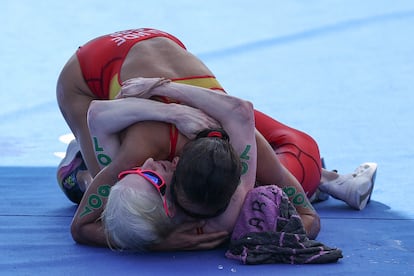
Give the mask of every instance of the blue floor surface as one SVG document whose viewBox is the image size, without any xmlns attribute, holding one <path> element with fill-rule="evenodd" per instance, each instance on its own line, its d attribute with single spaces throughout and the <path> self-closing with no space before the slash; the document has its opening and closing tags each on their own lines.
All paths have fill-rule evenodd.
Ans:
<svg viewBox="0 0 414 276">
<path fill-rule="evenodd" d="M 3 2 L 1 31 L 3 38 L 0 48 L 0 87 L 1 91 L 0 128 L 0 191 L 0 275 L 158 275 L 175 273 L 179 275 L 269 275 L 273 274 L 292 275 L 412 275 L 414 270 L 414 209 L 411 197 L 414 193 L 413 182 L 410 173 L 414 167 L 414 110 L 414 2 L 378 0 L 288 1 L 210 1 L 203 4 L 196 1 L 153 1 L 144 4 L 137 1 L 40 1 L 18 0 Z M 75 208 L 58 189 L 55 178 L 55 168 L 59 162 L 58 154 L 67 148 L 58 138 L 70 132 L 56 105 L 55 87 L 58 74 L 66 61 L 79 45 L 96 36 L 115 31 L 138 27 L 155 27 L 173 33 L 209 66 L 229 93 L 252 101 L 256 108 L 287 124 L 307 132 L 317 140 L 328 168 L 350 173 L 363 161 L 377 162 L 379 166 L 376 183 L 371 202 L 364 211 L 355 211 L 333 198 L 315 206 L 322 218 L 322 230 L 317 240 L 343 249 L 344 258 L 337 264 L 321 265 L 273 265 L 245 266 L 224 257 L 225 248 L 204 252 L 181 252 L 138 254 L 122 254 L 103 249 L 77 245 L 70 239 L 69 226 Z"/>
</svg>

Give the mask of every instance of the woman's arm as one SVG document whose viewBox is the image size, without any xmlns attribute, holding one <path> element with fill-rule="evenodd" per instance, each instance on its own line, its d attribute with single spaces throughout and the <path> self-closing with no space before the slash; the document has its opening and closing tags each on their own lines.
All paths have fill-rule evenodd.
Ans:
<svg viewBox="0 0 414 276">
<path fill-rule="evenodd" d="M 101 215 L 106 204 L 110 189 L 117 180 L 116 178 L 117 174 L 114 167 L 110 165 L 100 171 L 86 191 L 78 207 L 71 224 L 71 230 L 72 238 L 77 242 L 83 244 L 95 246 L 108 246 L 101 220 Z"/>
<path fill-rule="evenodd" d="M 258 179 L 262 185 L 276 185 L 283 189 L 295 207 L 302 220 L 305 229 L 308 237 L 312 239 L 316 238 L 320 230 L 320 220 L 319 216 L 308 199 L 301 185 L 295 177 L 281 164 L 270 145 L 259 132 L 256 137 L 258 148 L 258 170 Z"/>
<path fill-rule="evenodd" d="M 187 106 L 175 104 L 167 104 L 147 99 L 129 98 L 115 100 L 98 100 L 92 101 L 88 111 L 88 124 L 97 160 L 101 168 L 109 164 L 118 153 L 120 147 L 119 132 L 133 124 L 142 121 L 157 121 L 175 124 L 181 133 L 185 135 L 189 138 L 194 138 L 195 134 L 201 129 L 217 126 L 217 122 L 200 110 Z"/>
</svg>

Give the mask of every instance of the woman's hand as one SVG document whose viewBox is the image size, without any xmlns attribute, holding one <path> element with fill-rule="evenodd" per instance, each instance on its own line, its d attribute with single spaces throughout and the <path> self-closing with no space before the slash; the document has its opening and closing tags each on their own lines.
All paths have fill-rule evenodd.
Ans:
<svg viewBox="0 0 414 276">
<path fill-rule="evenodd" d="M 172 232 L 170 234 L 165 240 L 158 244 L 151 247 L 151 250 L 158 251 L 186 250 L 205 250 L 212 249 L 216 247 L 221 244 L 228 239 L 229 233 L 225 231 L 205 234 L 197 234 L 196 229 L 204 226 L 206 224 L 203 222 L 188 222 L 180 225 Z"/>
<path fill-rule="evenodd" d="M 198 109 L 184 105 L 171 103 L 170 107 L 174 109 L 174 111 L 171 116 L 175 119 L 174 123 L 179 131 L 184 135 L 191 140 L 195 138 L 198 132 L 205 129 L 216 128 L 221 127 L 219 123 L 214 119 L 202 111 Z"/>
<path fill-rule="evenodd" d="M 148 99 L 152 96 L 151 93 L 154 88 L 165 84 L 170 82 L 170 80 L 163 78 L 144 78 L 138 77 L 140 78 L 133 78 L 125 81 L 122 85 L 121 90 L 115 98 L 117 99 L 129 97 L 145 98 Z"/>
</svg>

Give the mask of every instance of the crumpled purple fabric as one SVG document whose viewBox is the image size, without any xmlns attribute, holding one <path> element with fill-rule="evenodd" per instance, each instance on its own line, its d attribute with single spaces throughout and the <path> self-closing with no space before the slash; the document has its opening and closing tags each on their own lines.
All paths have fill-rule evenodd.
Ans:
<svg viewBox="0 0 414 276">
<path fill-rule="evenodd" d="M 337 262 L 339 258 L 342 258 L 342 250 L 335 248 L 331 248 L 317 241 L 307 238 L 306 233 L 300 218 L 292 204 L 285 193 L 276 185 L 258 187 L 250 191 L 247 195 L 241 212 L 236 223 L 232 236 L 229 248 L 225 256 L 231 259 L 239 260 L 244 264 L 264 264 L 277 263 L 300 264 L 330 263 Z"/>
</svg>

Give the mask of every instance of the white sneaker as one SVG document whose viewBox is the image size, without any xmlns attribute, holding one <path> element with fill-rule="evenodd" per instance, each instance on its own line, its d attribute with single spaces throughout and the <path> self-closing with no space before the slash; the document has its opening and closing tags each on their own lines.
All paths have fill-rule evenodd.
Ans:
<svg viewBox="0 0 414 276">
<path fill-rule="evenodd" d="M 363 163 L 351 174 L 346 175 L 342 175 L 338 178 L 332 181 L 321 184 L 319 188 L 323 191 L 338 199 L 342 200 L 354 209 L 361 210 L 365 208 L 367 204 L 370 200 L 374 185 L 377 169 L 377 163 Z"/>
</svg>

